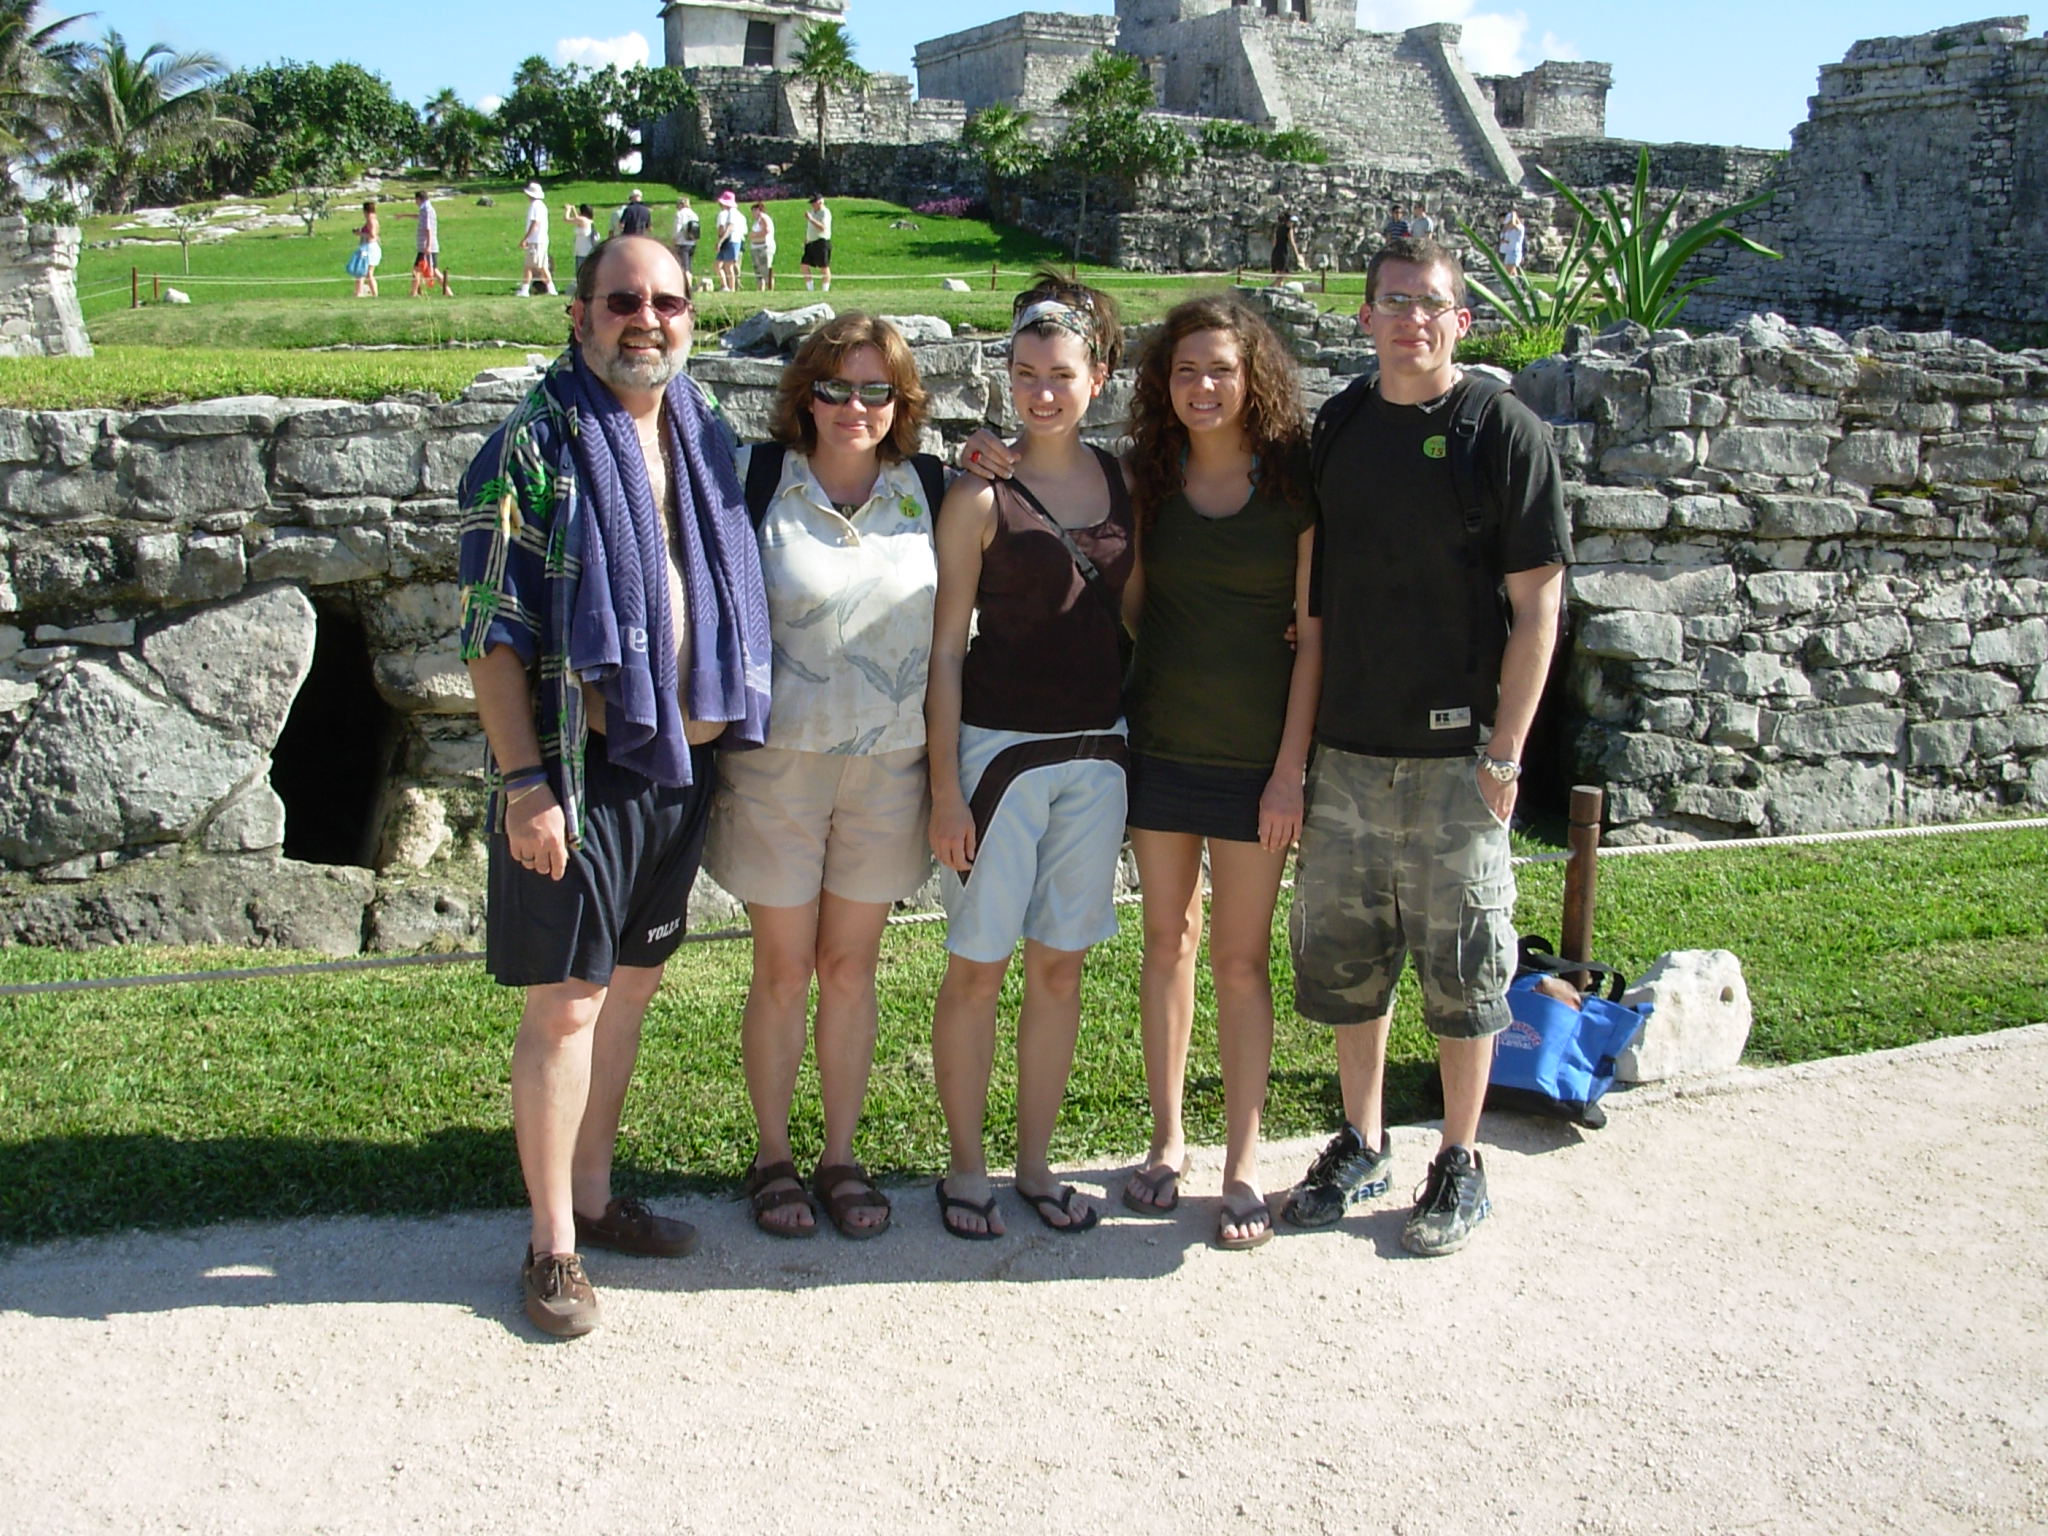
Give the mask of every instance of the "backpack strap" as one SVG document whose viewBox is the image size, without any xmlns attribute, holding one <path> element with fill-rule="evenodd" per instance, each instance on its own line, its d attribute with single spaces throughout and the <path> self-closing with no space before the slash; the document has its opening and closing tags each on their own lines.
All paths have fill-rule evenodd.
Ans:
<svg viewBox="0 0 2048 1536">
<path fill-rule="evenodd" d="M 1449 423 L 1447 455 L 1464 528 L 1464 558 L 1470 583 L 1470 612 L 1467 670 L 1483 688 L 1498 681 L 1478 677 L 1488 660 L 1497 658 L 1505 621 L 1500 581 L 1486 535 L 1490 511 L 1498 522 L 1497 489 L 1482 484 L 1477 465 L 1477 444 L 1484 422 L 1499 396 L 1510 391 L 1508 385 L 1484 373 L 1469 372 Z"/>
<path fill-rule="evenodd" d="M 935 455 L 920 453 L 911 455 L 909 462 L 919 478 L 926 500 L 929 513 L 936 520 L 945 494 L 945 476 L 943 462 Z"/>
<path fill-rule="evenodd" d="M 788 447 L 780 442 L 768 441 L 751 446 L 744 490 L 744 496 L 751 524 L 758 533 L 780 481 Z"/>
<path fill-rule="evenodd" d="M 1361 376 L 1325 403 L 1316 416 L 1310 436 L 1310 484 L 1312 488 L 1318 484 L 1336 433 L 1350 420 L 1365 403 L 1373 388 L 1372 376 Z"/>
</svg>

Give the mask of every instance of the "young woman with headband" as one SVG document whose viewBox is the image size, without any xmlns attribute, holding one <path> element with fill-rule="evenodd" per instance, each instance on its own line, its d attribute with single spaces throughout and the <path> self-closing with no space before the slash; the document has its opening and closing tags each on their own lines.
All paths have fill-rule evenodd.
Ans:
<svg viewBox="0 0 2048 1536">
<path fill-rule="evenodd" d="M 938 529 L 939 572 L 926 709 L 933 799 L 929 842 L 943 867 L 949 961 L 933 1012 L 933 1065 L 949 1135 L 949 1168 L 936 1187 L 943 1224 L 955 1236 L 982 1241 L 1005 1231 L 987 1175 L 984 1130 L 1001 984 L 1020 937 L 1024 948 L 1024 988 L 1017 1028 L 1017 1143 L 1014 1188 L 1047 1228 L 1073 1234 L 1095 1226 L 1099 1211 L 1050 1172 L 1049 1148 L 1078 1036 L 1082 969 L 1087 949 L 1116 932 L 1113 891 L 1125 812 L 1121 637 L 1126 584 L 1134 564 L 1129 496 L 1119 465 L 1081 440 L 1082 421 L 1119 357 L 1121 332 L 1109 297 L 1049 274 L 1017 298 L 1008 375 L 1021 431 L 1014 479 L 997 484 L 965 476 L 948 492 Z"/>
</svg>

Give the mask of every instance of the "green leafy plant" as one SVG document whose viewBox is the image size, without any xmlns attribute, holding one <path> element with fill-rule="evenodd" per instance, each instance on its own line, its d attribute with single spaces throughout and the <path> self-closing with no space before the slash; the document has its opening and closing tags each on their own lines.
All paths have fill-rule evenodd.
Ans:
<svg viewBox="0 0 2048 1536">
<path fill-rule="evenodd" d="M 1674 229 L 1673 225 L 1685 189 L 1676 190 L 1660 210 L 1650 207 L 1649 149 L 1640 149 L 1634 183 L 1625 203 L 1609 189 L 1600 190 L 1598 210 L 1554 174 L 1540 166 L 1535 169 L 1577 213 L 1593 244 L 1592 263 L 1601 293 L 1598 320 L 1628 319 L 1655 329 L 1673 325 L 1694 292 L 1714 280 L 1711 274 L 1680 283 L 1680 274 L 1693 256 L 1717 240 L 1725 240 L 1766 259 L 1780 259 L 1780 254 L 1730 227 L 1735 218 L 1771 200 L 1769 189 Z"/>
<path fill-rule="evenodd" d="M 811 89 L 818 159 L 821 176 L 824 168 L 828 109 L 831 94 L 865 90 L 871 73 L 854 59 L 854 41 L 839 21 L 814 21 L 800 32 L 792 59 L 794 76 Z"/>
<path fill-rule="evenodd" d="M 1533 282 L 1525 270 L 1510 269 L 1491 242 L 1468 223 L 1461 221 L 1460 230 L 1492 267 L 1498 286 L 1467 276 L 1467 286 L 1508 321 L 1513 331 L 1524 334 L 1563 334 L 1564 328 L 1585 318 L 1590 308 L 1603 297 L 1599 272 L 1592 262 L 1593 238 L 1591 227 L 1583 222 L 1572 230 L 1552 284 L 1545 286 Z"/>
<path fill-rule="evenodd" d="M 1153 103 L 1153 87 L 1142 62 L 1134 56 L 1098 51 L 1070 80 L 1055 102 L 1074 114 L 1054 151 L 1054 160 L 1075 172 L 1079 184 L 1080 206 L 1073 244 L 1073 258 L 1078 262 L 1086 219 L 1091 177 L 1129 180 L 1144 174 L 1179 175 L 1196 153 L 1195 143 L 1182 131 L 1145 114 Z"/>
<path fill-rule="evenodd" d="M 1322 164 L 1328 161 L 1328 150 L 1313 133 L 1303 129 L 1269 130 L 1236 120 L 1214 119 L 1204 122 L 1198 132 L 1198 141 L 1205 151 L 1213 153 L 1255 153 L 1275 162 Z"/>
<path fill-rule="evenodd" d="M 1004 206 L 1000 195 L 1007 188 L 1010 192 L 1010 214 L 1014 223 L 1022 209 L 1017 184 L 1045 168 L 1048 153 L 1028 136 L 1034 114 L 1001 104 L 984 107 L 967 120 L 961 135 L 961 144 L 982 162 L 990 210 L 999 212 Z"/>
</svg>

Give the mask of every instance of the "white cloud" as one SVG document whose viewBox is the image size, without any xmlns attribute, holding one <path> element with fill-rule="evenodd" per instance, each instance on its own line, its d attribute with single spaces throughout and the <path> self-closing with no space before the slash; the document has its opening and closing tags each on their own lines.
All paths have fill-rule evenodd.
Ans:
<svg viewBox="0 0 2048 1536">
<path fill-rule="evenodd" d="M 487 95 L 480 98 L 475 104 L 475 109 L 480 112 L 486 114 L 494 113 L 503 103 L 503 97 L 495 95 Z"/>
<path fill-rule="evenodd" d="M 621 69 L 647 65 L 651 57 L 649 41 L 635 30 L 616 38 L 600 39 L 585 37 L 559 39 L 555 45 L 555 56 L 557 64 L 575 64 L 599 71 L 608 65 L 615 65 Z"/>
<path fill-rule="evenodd" d="M 1543 59 L 1578 58 L 1577 49 L 1546 30 L 1537 48 L 1528 48 L 1529 19 L 1525 11 L 1485 11 L 1476 9 L 1476 0 L 1358 0 L 1358 25 L 1367 31 L 1397 31 L 1434 22 L 1456 22 L 1462 27 L 1461 50 L 1471 71 L 1481 75 L 1521 73 Z"/>
</svg>

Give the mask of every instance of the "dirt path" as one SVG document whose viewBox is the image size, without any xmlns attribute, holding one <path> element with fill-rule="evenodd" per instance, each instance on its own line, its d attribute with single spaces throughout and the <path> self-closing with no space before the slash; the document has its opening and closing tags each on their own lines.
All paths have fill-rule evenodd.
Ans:
<svg viewBox="0 0 2048 1536">
<path fill-rule="evenodd" d="M 0 1420 L 6 1529 L 42 1532 L 952 1532 L 1495 1532 L 1970 1532 L 2048 1530 L 2048 1025 L 2004 1035 L 1725 1080 L 1708 1093 L 1631 1097 L 1603 1133 L 1490 1120 L 1494 1218 L 1464 1254 L 1429 1263 L 1400 1254 L 1400 1215 L 1434 1138 L 1397 1131 L 1397 1191 L 1326 1234 L 1289 1234 L 1250 1255 L 1210 1250 L 1218 1158 L 1198 1155 L 1183 1210 L 1168 1221 L 1118 1217 L 1085 1239 L 1059 1241 L 1006 1203 L 1012 1238 L 978 1246 L 941 1237 L 926 1189 L 899 1192 L 899 1228 L 875 1244 L 770 1242 L 728 1202 L 680 1207 L 706 1228 L 705 1251 L 679 1263 L 594 1259 L 609 1327 L 574 1344 L 540 1343 L 519 1314 L 514 1271 L 524 1220 L 507 1212 L 428 1221 L 341 1220 L 66 1243 L 0 1253 Z M 1284 1186 L 1314 1149 L 1274 1147 L 1265 1177 Z"/>
</svg>

